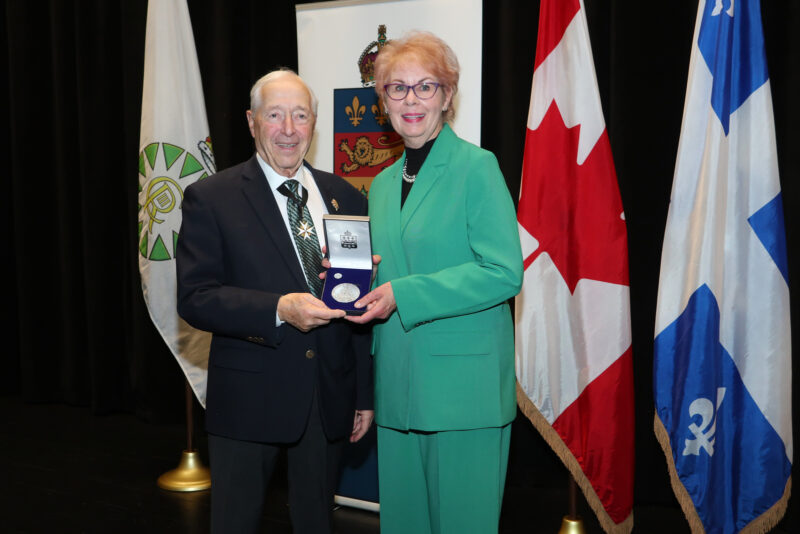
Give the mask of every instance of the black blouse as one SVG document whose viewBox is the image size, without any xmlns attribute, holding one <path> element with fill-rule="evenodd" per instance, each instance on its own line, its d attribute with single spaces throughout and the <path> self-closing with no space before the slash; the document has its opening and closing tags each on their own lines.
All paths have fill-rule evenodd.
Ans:
<svg viewBox="0 0 800 534">
<path fill-rule="evenodd" d="M 405 148 L 406 156 L 406 173 L 412 176 L 417 175 L 437 138 L 432 138 L 425 143 L 421 148 Z M 403 180 L 401 198 L 401 209 L 407 197 L 413 184 Z"/>
</svg>

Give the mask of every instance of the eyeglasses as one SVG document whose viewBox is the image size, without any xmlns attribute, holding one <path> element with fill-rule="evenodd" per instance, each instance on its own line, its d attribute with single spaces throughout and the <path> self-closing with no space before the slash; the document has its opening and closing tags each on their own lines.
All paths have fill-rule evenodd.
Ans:
<svg viewBox="0 0 800 534">
<path fill-rule="evenodd" d="M 393 100 L 397 101 L 404 100 L 411 89 L 419 99 L 426 100 L 432 98 L 436 93 L 441 84 L 434 82 L 421 82 L 413 85 L 409 85 L 400 83 L 391 83 L 385 84 L 384 89 L 387 96 Z"/>
</svg>

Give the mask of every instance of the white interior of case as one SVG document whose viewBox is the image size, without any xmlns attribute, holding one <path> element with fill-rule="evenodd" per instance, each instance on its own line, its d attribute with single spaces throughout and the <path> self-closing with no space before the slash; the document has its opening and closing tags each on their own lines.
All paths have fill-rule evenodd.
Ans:
<svg viewBox="0 0 800 534">
<path fill-rule="evenodd" d="M 341 217 L 334 218 L 326 215 L 324 221 L 329 258 L 332 268 L 345 269 L 372 269 L 370 231 L 369 220 L 364 217 L 357 219 L 349 219 Z"/>
</svg>

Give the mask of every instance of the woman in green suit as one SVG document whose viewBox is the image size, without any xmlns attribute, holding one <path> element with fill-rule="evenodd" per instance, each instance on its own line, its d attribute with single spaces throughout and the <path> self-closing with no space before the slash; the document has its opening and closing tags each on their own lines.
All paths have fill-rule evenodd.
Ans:
<svg viewBox="0 0 800 534">
<path fill-rule="evenodd" d="M 366 309 L 365 315 L 348 318 L 356 322 L 376 321 L 373 332 L 382 534 L 485 534 L 497 531 L 507 464 L 511 422 L 516 413 L 513 326 L 507 301 L 520 291 L 523 269 L 514 205 L 494 155 L 457 137 L 449 126 L 459 75 L 458 61 L 449 46 L 431 33 L 417 32 L 384 45 L 375 62 L 376 89 L 394 127 L 405 143 L 405 155 L 375 178 L 369 193 L 373 252 L 382 256 L 374 289 L 355 304 Z"/>
</svg>

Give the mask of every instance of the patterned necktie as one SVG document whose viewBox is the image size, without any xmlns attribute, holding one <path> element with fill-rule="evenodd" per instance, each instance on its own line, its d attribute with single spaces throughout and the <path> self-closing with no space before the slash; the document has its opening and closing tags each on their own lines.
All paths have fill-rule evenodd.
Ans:
<svg viewBox="0 0 800 534">
<path fill-rule="evenodd" d="M 319 297 L 322 291 L 323 283 L 318 276 L 322 269 L 321 264 L 322 256 L 320 246 L 311 215 L 307 206 L 308 194 L 307 190 L 303 189 L 302 198 L 297 195 L 299 184 L 297 180 L 291 179 L 286 181 L 278 187 L 278 191 L 287 197 L 287 213 L 294 240 L 301 259 L 303 268 L 312 294 Z"/>
</svg>

